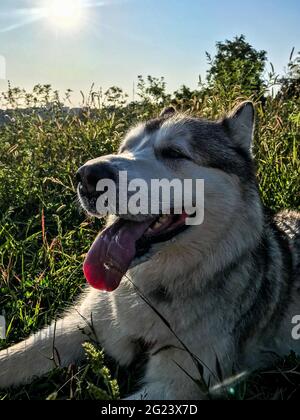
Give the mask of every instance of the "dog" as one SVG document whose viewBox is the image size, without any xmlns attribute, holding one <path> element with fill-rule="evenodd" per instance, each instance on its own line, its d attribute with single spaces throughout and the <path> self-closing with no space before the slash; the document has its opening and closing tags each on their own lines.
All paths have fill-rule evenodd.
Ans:
<svg viewBox="0 0 300 420">
<path fill-rule="evenodd" d="M 88 254 L 85 263 L 85 275 L 93 287 L 89 287 L 81 298 L 60 320 L 21 343 L 0 352 L 0 388 L 6 388 L 26 383 L 49 372 L 58 362 L 62 367 L 78 361 L 84 356 L 82 345 L 92 334 L 96 336 L 106 353 L 123 366 L 128 366 L 138 357 L 142 342 L 147 354 L 145 375 L 140 382 L 140 389 L 127 399 L 168 400 L 194 400 L 206 398 L 209 389 L 215 389 L 246 373 L 276 363 L 277 358 L 288 355 L 292 351 L 300 355 L 300 341 L 293 337 L 293 321 L 300 312 L 300 213 L 287 211 L 274 215 L 264 209 L 260 197 L 256 177 L 252 146 L 255 121 L 255 111 L 252 102 L 244 102 L 223 119 L 214 122 L 179 114 L 172 108 L 166 109 L 158 118 L 140 125 L 129 132 L 121 145 L 118 154 L 99 158 L 88 162 L 78 170 L 78 192 L 81 204 L 90 215 L 100 217 L 97 207 L 99 196 L 97 184 L 103 177 L 118 182 L 118 174 L 125 171 L 129 179 L 142 178 L 147 186 L 152 178 L 204 179 L 204 220 L 200 225 L 187 226 L 184 222 L 186 216 L 176 214 L 118 215 L 118 207 L 111 211 L 107 228 L 99 235 Z"/>
</svg>

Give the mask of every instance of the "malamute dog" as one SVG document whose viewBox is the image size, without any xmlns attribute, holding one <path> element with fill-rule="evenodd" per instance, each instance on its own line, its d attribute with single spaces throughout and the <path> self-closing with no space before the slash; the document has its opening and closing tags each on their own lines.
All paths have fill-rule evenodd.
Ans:
<svg viewBox="0 0 300 420">
<path fill-rule="evenodd" d="M 107 353 L 124 366 L 129 366 L 137 356 L 142 342 L 147 349 L 148 359 L 145 375 L 140 384 L 140 390 L 128 399 L 170 400 L 179 399 L 185 400 L 205 398 L 205 391 L 196 384 L 200 374 L 196 362 L 200 361 L 204 369 L 203 380 L 212 387 L 217 387 L 220 376 L 226 381 L 234 375 L 260 368 L 293 351 L 300 354 L 300 342 L 292 333 L 295 317 L 300 314 L 300 213 L 286 212 L 272 216 L 265 211 L 260 199 L 251 149 L 255 118 L 253 105 L 246 101 L 225 118 L 215 123 L 178 114 L 171 107 L 158 118 L 134 128 L 126 137 L 117 155 L 102 157 L 86 163 L 78 172 L 78 190 L 81 203 L 87 212 L 97 217 L 96 201 L 99 194 L 96 190 L 97 182 L 102 178 L 116 179 L 119 171 L 126 171 L 129 179 L 142 178 L 148 184 L 152 178 L 204 179 L 205 185 L 205 221 L 199 226 L 186 226 L 184 215 L 139 216 L 129 215 L 125 217 L 112 216 L 105 231 L 99 235 L 87 256 L 84 273 L 94 288 L 89 288 L 79 302 L 56 323 L 23 342 L 0 353 L 0 387 L 5 388 L 25 383 L 50 371 L 59 362 L 63 367 L 83 357 L 82 343 L 87 340 L 87 335 L 95 334 Z M 93 323 L 92 332 L 87 319 Z"/>
</svg>

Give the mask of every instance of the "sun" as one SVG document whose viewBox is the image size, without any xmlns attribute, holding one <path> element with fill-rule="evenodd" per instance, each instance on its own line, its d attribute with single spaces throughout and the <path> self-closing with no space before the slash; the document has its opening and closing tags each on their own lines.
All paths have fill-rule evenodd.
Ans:
<svg viewBox="0 0 300 420">
<path fill-rule="evenodd" d="M 50 21 L 52 25 L 64 29 L 68 29 L 73 28 L 78 26 L 82 23 L 84 6 L 83 1 L 85 0 L 48 0 L 46 8 L 46 18 Z"/>
</svg>

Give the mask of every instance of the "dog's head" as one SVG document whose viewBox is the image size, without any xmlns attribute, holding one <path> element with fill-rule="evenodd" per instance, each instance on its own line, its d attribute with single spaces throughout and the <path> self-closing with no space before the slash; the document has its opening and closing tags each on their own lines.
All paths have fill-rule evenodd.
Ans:
<svg viewBox="0 0 300 420">
<path fill-rule="evenodd" d="M 117 154 L 103 157 L 88 162 L 78 170 L 78 193 L 82 205 L 89 214 L 100 218 L 105 213 L 104 208 L 111 217 L 107 228 L 99 235 L 88 254 L 84 267 L 85 275 L 92 286 L 102 290 L 112 291 L 118 287 L 125 273 L 132 267 L 147 265 L 153 269 L 158 266 L 171 276 L 183 274 L 187 264 L 190 270 L 198 264 L 202 264 L 203 275 L 208 275 L 226 265 L 257 237 L 261 228 L 262 220 L 251 149 L 255 116 L 253 104 L 246 101 L 225 118 L 216 123 L 177 114 L 173 108 L 167 108 L 159 118 L 138 126 L 128 133 Z M 155 182 L 166 181 L 173 187 L 167 199 L 163 194 L 153 195 Z M 197 180 L 202 180 L 201 184 L 193 183 Z M 140 212 L 136 211 L 138 201 Z M 200 185 L 205 187 L 199 191 Z M 197 222 L 193 224 L 193 216 Z M 188 179 L 191 183 L 185 184 Z"/>
</svg>

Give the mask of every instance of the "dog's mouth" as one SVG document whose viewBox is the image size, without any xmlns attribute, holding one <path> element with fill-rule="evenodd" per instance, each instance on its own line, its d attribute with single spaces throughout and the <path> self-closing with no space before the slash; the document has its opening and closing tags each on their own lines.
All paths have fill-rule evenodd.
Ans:
<svg viewBox="0 0 300 420">
<path fill-rule="evenodd" d="M 118 288 L 122 279 L 130 267 L 139 264 L 139 259 L 147 254 L 150 250 L 153 244 L 162 243 L 170 240 L 182 232 L 188 227 L 186 223 L 187 215 L 184 213 L 180 215 L 166 215 L 142 222 L 136 222 L 118 218 L 114 223 L 99 234 L 88 253 L 84 263 L 84 274 L 89 284 L 93 287 L 99 290 L 111 292 Z"/>
</svg>

